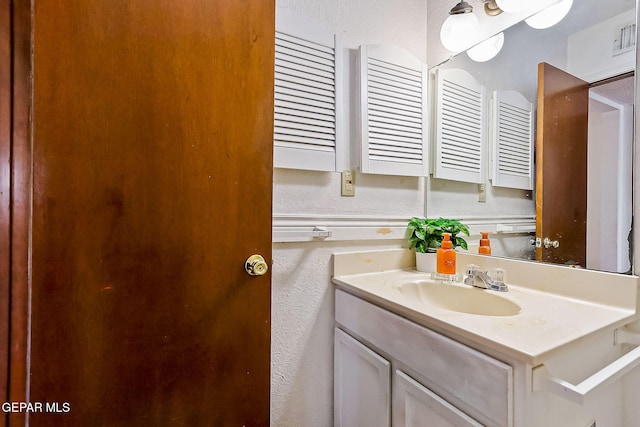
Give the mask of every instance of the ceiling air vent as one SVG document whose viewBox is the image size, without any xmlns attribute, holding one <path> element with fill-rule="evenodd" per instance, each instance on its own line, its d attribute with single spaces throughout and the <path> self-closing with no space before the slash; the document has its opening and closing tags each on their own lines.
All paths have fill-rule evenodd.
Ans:
<svg viewBox="0 0 640 427">
<path fill-rule="evenodd" d="M 616 28 L 614 37 L 613 56 L 616 56 L 626 52 L 632 51 L 635 49 L 636 39 L 636 23 L 627 23 L 629 24 L 622 25 Z"/>
</svg>

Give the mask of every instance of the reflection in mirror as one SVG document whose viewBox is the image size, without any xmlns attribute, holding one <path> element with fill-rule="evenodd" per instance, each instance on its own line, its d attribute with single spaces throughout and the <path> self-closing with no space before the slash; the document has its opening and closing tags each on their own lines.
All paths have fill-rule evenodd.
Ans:
<svg viewBox="0 0 640 427">
<path fill-rule="evenodd" d="M 586 263 L 589 268 L 615 272 L 628 272 L 631 267 L 631 254 L 630 247 L 632 216 L 632 178 L 634 78 L 630 76 L 591 88 L 589 104 L 589 140 L 587 210 L 587 234 Z"/>
<path fill-rule="evenodd" d="M 534 234 L 520 236 L 522 242 L 512 251 L 506 250 L 500 255 L 579 265 L 587 268 L 628 274 L 631 268 L 631 252 L 632 186 L 633 121 L 635 53 L 635 1 L 629 0 L 582 0 L 575 1 L 568 15 L 558 25 L 542 30 L 533 29 L 523 21 L 504 31 L 504 46 L 496 57 L 486 62 L 475 62 L 465 53 L 461 53 L 431 70 L 434 77 L 436 69 L 464 69 L 484 86 L 488 95 L 496 91 L 517 91 L 533 104 L 534 108 L 538 105 L 539 63 L 547 63 L 588 83 L 588 134 L 585 189 L 578 185 L 573 190 L 585 193 L 586 201 L 572 219 L 574 224 L 570 229 L 558 230 L 544 227 L 541 223 L 543 217 L 540 194 L 550 192 L 554 185 L 541 166 L 543 158 L 538 156 L 535 197 L 525 191 L 491 189 L 499 194 L 495 203 L 500 203 L 500 215 L 523 214 L 523 198 L 527 206 L 524 210 L 536 217 L 537 236 L 542 247 L 537 249 L 529 243 Z M 429 216 L 445 213 L 446 208 L 438 205 L 437 190 L 454 184 L 444 184 L 435 179 L 431 187 L 436 195 L 427 200 Z M 579 244 L 582 254 L 562 256 L 562 250 L 571 246 L 566 236 L 580 235 L 579 227 L 586 228 Z M 535 110 L 538 120 L 556 120 L 559 127 L 563 127 L 564 119 Z M 542 149 L 541 129 L 537 129 L 536 148 L 539 156 Z M 544 248 L 542 242 L 546 237 L 549 242 L 558 242 L 557 247 Z M 542 177 L 547 177 L 544 192 L 540 190 Z M 494 205 L 484 210 L 499 209 Z"/>
</svg>

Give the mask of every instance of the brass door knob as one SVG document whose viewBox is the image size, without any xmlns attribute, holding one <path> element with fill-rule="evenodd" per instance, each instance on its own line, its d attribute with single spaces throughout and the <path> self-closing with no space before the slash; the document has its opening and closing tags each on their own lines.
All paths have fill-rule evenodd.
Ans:
<svg viewBox="0 0 640 427">
<path fill-rule="evenodd" d="M 554 248 L 558 248 L 560 245 L 559 241 L 555 240 L 553 241 L 546 237 L 543 242 L 545 248 L 547 248 L 547 249 L 552 247 Z"/>
<path fill-rule="evenodd" d="M 267 273 L 268 269 L 268 265 L 264 258 L 261 255 L 255 254 L 248 258 L 245 262 L 245 270 L 249 275 L 254 276 L 261 276 Z"/>
</svg>

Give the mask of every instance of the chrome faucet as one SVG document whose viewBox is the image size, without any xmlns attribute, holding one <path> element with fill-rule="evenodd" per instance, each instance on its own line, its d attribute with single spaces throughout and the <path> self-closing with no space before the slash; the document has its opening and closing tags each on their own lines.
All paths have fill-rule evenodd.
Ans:
<svg viewBox="0 0 640 427">
<path fill-rule="evenodd" d="M 495 269 L 493 272 L 493 277 L 486 271 L 480 270 L 477 265 L 469 264 L 466 268 L 466 276 L 463 282 L 467 285 L 485 289 L 503 292 L 508 291 L 508 287 L 504 282 L 504 270 L 500 269 Z"/>
</svg>

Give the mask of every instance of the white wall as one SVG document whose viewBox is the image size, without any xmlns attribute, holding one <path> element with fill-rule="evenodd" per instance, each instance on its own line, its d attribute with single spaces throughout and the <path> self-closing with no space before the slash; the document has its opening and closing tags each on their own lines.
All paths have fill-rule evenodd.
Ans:
<svg viewBox="0 0 640 427">
<path fill-rule="evenodd" d="M 589 108 L 589 126 L 588 165 L 589 175 L 588 184 L 587 259 L 587 268 L 595 268 L 606 271 L 617 271 L 617 251 L 613 250 L 621 243 L 617 241 L 617 214 L 618 200 L 617 183 L 618 157 L 620 138 L 620 111 L 592 99 Z M 609 227 L 601 227 L 605 222 Z M 599 197 L 588 197 L 592 195 L 598 195 Z"/>
<path fill-rule="evenodd" d="M 629 234 L 631 230 L 631 162 L 633 141 L 631 136 L 633 127 L 632 116 L 633 106 L 619 104 L 604 97 L 592 95 L 589 108 L 588 180 L 587 241 L 587 268 L 605 271 L 626 273 L 630 270 L 629 247 Z"/>
<path fill-rule="evenodd" d="M 568 71 L 586 81 L 592 82 L 635 70 L 635 49 L 615 56 L 613 50 L 615 31 L 618 26 L 635 22 L 635 10 L 631 9 L 626 12 L 611 18 L 570 36 L 568 47 Z"/>
</svg>

